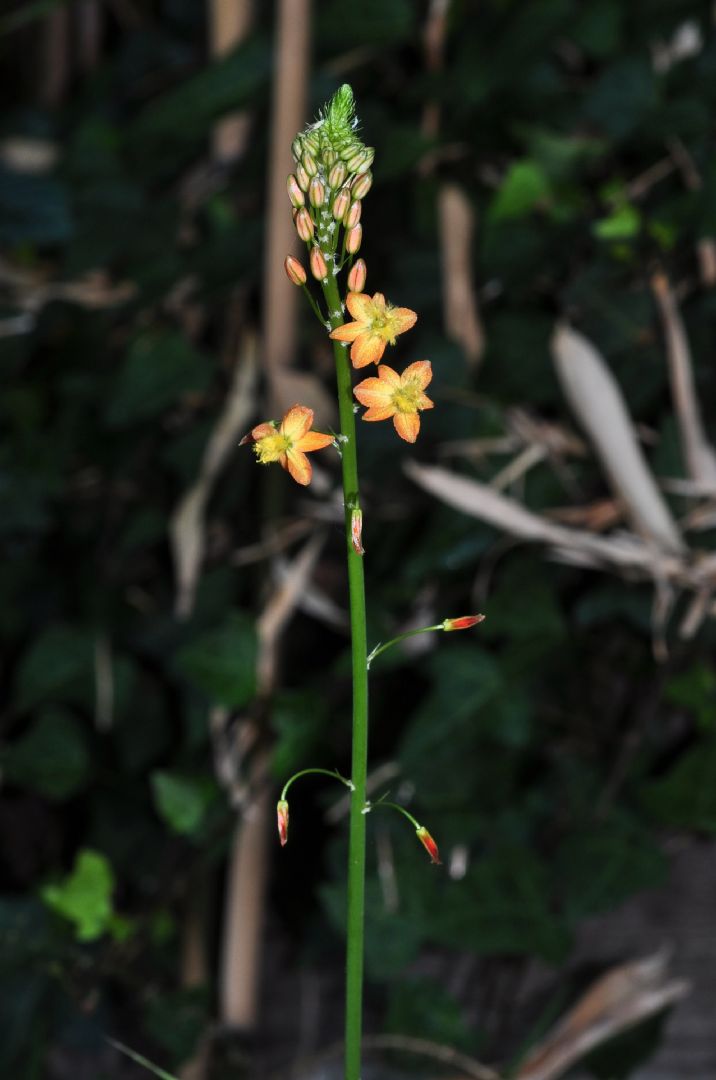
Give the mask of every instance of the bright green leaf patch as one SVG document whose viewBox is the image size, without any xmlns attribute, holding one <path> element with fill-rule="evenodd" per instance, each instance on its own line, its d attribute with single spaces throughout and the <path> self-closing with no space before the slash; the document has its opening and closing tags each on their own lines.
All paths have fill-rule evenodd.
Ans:
<svg viewBox="0 0 716 1080">
<path fill-rule="evenodd" d="M 48 907 L 74 924 L 76 938 L 81 942 L 89 942 L 97 939 L 110 929 L 113 917 L 112 896 L 114 885 L 113 871 L 105 856 L 89 849 L 84 849 L 77 853 L 73 870 L 59 884 L 44 886 L 40 895 Z"/>
<path fill-rule="evenodd" d="M 548 176 L 537 162 L 527 159 L 523 159 L 512 164 L 505 176 L 499 189 L 490 206 L 488 214 L 491 221 L 495 222 L 523 217 L 529 213 L 540 203 L 550 198 L 552 193 Z"/>
<path fill-rule="evenodd" d="M 215 795 L 215 787 L 207 777 L 187 777 L 172 773 L 158 770 L 153 773 L 151 778 L 153 794 L 158 813 L 172 830 L 182 835 L 192 836 L 199 832 L 204 822 L 207 811 Z"/>
</svg>

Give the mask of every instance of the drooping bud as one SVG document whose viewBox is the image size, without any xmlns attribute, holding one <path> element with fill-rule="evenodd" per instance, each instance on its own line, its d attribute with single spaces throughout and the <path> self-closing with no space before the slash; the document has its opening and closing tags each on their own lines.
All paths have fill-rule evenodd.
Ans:
<svg viewBox="0 0 716 1080">
<path fill-rule="evenodd" d="M 304 168 L 309 177 L 312 177 L 316 175 L 318 171 L 318 166 L 315 159 L 309 150 L 305 150 L 302 156 L 301 160 Z"/>
<path fill-rule="evenodd" d="M 289 805 L 287 801 L 282 799 L 277 802 L 277 822 L 278 830 L 281 846 L 285 846 L 288 838 L 289 812 Z"/>
<path fill-rule="evenodd" d="M 319 208 L 325 203 L 325 187 L 321 180 L 316 176 L 312 178 L 309 188 L 309 199 L 313 207 Z"/>
<path fill-rule="evenodd" d="M 288 255 L 285 260 L 284 267 L 289 280 L 294 284 L 300 286 L 305 284 L 307 280 L 306 271 L 300 262 L 292 256 Z"/>
<path fill-rule="evenodd" d="M 360 224 L 356 224 L 346 235 L 345 242 L 346 251 L 351 254 L 355 254 L 360 249 L 362 238 L 362 227 Z"/>
<path fill-rule="evenodd" d="M 357 508 L 353 508 L 351 515 L 351 540 L 354 551 L 360 556 L 364 555 L 364 549 L 362 545 L 362 522 L 363 518 L 362 511 Z"/>
<path fill-rule="evenodd" d="M 344 187 L 336 196 L 333 202 L 332 211 L 332 215 L 336 221 L 341 221 L 350 206 L 350 194 Z"/>
<path fill-rule="evenodd" d="M 442 865 L 437 845 L 428 831 L 425 827 L 421 826 L 416 829 L 416 835 L 425 848 L 429 855 L 432 863 L 438 865 Z"/>
<path fill-rule="evenodd" d="M 314 234 L 314 224 L 308 211 L 305 207 L 298 210 L 295 221 L 295 227 L 300 238 L 305 241 L 310 241 Z"/>
<path fill-rule="evenodd" d="M 355 199 L 363 199 L 372 187 L 373 177 L 370 172 L 366 172 L 356 178 L 352 185 L 352 194 Z"/>
<path fill-rule="evenodd" d="M 307 192 L 310 184 L 310 177 L 301 163 L 299 162 L 297 166 L 295 174 L 300 188 L 303 192 Z"/>
<path fill-rule="evenodd" d="M 311 249 L 310 256 L 310 264 L 311 272 L 316 279 L 320 281 L 325 280 L 328 275 L 328 268 L 324 257 L 319 247 L 315 246 Z"/>
<path fill-rule="evenodd" d="M 345 180 L 347 175 L 347 170 L 346 165 L 341 161 L 339 161 L 334 164 L 329 173 L 328 180 L 330 187 L 335 190 L 341 187 Z"/>
<path fill-rule="evenodd" d="M 358 200 L 351 203 L 350 207 L 346 212 L 343 222 L 346 229 L 351 229 L 360 222 L 362 207 L 362 202 Z"/>
<path fill-rule="evenodd" d="M 349 272 L 347 279 L 348 290 L 352 292 L 356 292 L 360 293 L 364 291 L 367 277 L 367 268 L 364 259 L 358 259 Z"/>
<path fill-rule="evenodd" d="M 445 619 L 441 628 L 446 631 L 454 631 L 468 629 L 482 622 L 487 617 L 483 614 L 475 614 L 477 615 L 466 616 L 450 619 Z"/>
<path fill-rule="evenodd" d="M 287 186 L 288 196 L 294 208 L 299 208 L 305 205 L 305 199 L 302 191 L 298 184 L 296 177 L 292 174 L 290 174 L 287 179 Z"/>
</svg>

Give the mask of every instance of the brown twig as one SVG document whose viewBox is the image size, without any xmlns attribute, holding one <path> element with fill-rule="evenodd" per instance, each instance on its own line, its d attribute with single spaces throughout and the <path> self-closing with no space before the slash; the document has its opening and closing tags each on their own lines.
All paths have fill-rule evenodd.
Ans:
<svg viewBox="0 0 716 1080">
<path fill-rule="evenodd" d="M 209 27 L 210 49 L 212 57 L 219 58 L 228 54 L 246 38 L 250 30 L 254 15 L 254 0 L 210 0 L 209 11 Z M 212 154 L 215 162 L 222 165 L 234 162 L 242 156 L 245 150 L 250 130 L 251 118 L 248 112 L 243 110 L 223 117 L 215 123 L 212 132 Z"/>
</svg>

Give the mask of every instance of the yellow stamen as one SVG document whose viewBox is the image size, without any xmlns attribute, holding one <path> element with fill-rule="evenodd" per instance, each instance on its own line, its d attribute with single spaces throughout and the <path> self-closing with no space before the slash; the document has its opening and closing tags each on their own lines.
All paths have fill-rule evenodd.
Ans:
<svg viewBox="0 0 716 1080">
<path fill-rule="evenodd" d="M 268 435 L 256 441 L 254 445 L 254 450 L 260 463 L 265 464 L 278 461 L 282 455 L 290 448 L 292 444 L 290 439 L 286 436 L 278 432 L 274 435 Z"/>
</svg>

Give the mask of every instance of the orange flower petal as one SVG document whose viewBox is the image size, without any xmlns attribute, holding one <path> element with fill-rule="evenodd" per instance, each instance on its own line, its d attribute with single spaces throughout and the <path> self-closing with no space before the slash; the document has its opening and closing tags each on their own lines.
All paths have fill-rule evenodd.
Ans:
<svg viewBox="0 0 716 1080">
<path fill-rule="evenodd" d="M 400 334 L 405 332 L 414 326 L 417 320 L 417 313 L 407 308 L 400 307 L 392 310 L 390 317 L 393 330 L 395 334 Z"/>
<path fill-rule="evenodd" d="M 421 410 L 432 409 L 434 405 L 433 401 L 429 397 L 423 393 L 421 393 L 418 400 L 418 408 Z"/>
<path fill-rule="evenodd" d="M 380 335 L 364 332 L 353 342 L 350 355 L 354 368 L 364 367 L 373 362 L 378 363 L 384 353 L 386 342 Z"/>
<path fill-rule="evenodd" d="M 377 292 L 372 296 L 372 302 L 373 306 L 382 309 L 386 309 L 386 302 L 384 294 Z"/>
<path fill-rule="evenodd" d="M 392 417 L 396 414 L 395 406 L 391 405 L 381 406 L 378 405 L 369 407 L 360 419 L 367 421 L 379 421 L 388 419 Z"/>
<path fill-rule="evenodd" d="M 420 390 L 424 390 L 427 385 L 432 381 L 432 367 L 430 361 L 418 361 L 408 366 L 402 373 L 402 378 L 404 382 L 409 379 L 416 382 Z"/>
<path fill-rule="evenodd" d="M 394 425 L 397 432 L 401 438 L 413 444 L 416 440 L 420 429 L 420 419 L 418 413 L 396 413 L 393 419 Z"/>
<path fill-rule="evenodd" d="M 280 432 L 294 442 L 300 439 L 309 429 L 313 421 L 313 410 L 307 407 L 299 405 L 294 405 L 286 412 L 280 425 Z"/>
<path fill-rule="evenodd" d="M 251 430 L 251 437 L 256 441 L 262 438 L 276 434 L 276 428 L 270 423 L 266 422 L 258 425 Z"/>
<path fill-rule="evenodd" d="M 287 462 L 286 466 L 290 474 L 295 481 L 303 486 L 307 486 L 310 482 L 312 475 L 312 466 L 305 454 L 295 448 L 291 448 L 286 453 Z"/>
<path fill-rule="evenodd" d="M 401 385 L 401 377 L 396 371 L 387 365 L 384 364 L 379 366 L 378 371 L 378 378 L 390 386 L 396 388 Z"/>
<path fill-rule="evenodd" d="M 348 342 L 352 342 L 361 334 L 365 332 L 365 324 L 361 322 L 350 322 L 338 327 L 329 333 L 330 339 Z"/>
<path fill-rule="evenodd" d="M 379 379 L 371 377 L 356 385 L 354 389 L 354 394 L 361 404 L 373 407 L 381 407 L 386 406 L 390 403 L 391 395 L 391 388 Z"/>
<path fill-rule="evenodd" d="M 348 293 L 346 300 L 346 305 L 348 310 L 354 319 L 364 324 L 371 323 L 373 316 L 373 302 L 368 294 L 361 293 Z"/>
<path fill-rule="evenodd" d="M 330 445 L 333 441 L 333 436 L 315 431 L 310 431 L 294 444 L 295 449 L 299 451 L 306 452 L 315 451 Z"/>
</svg>

